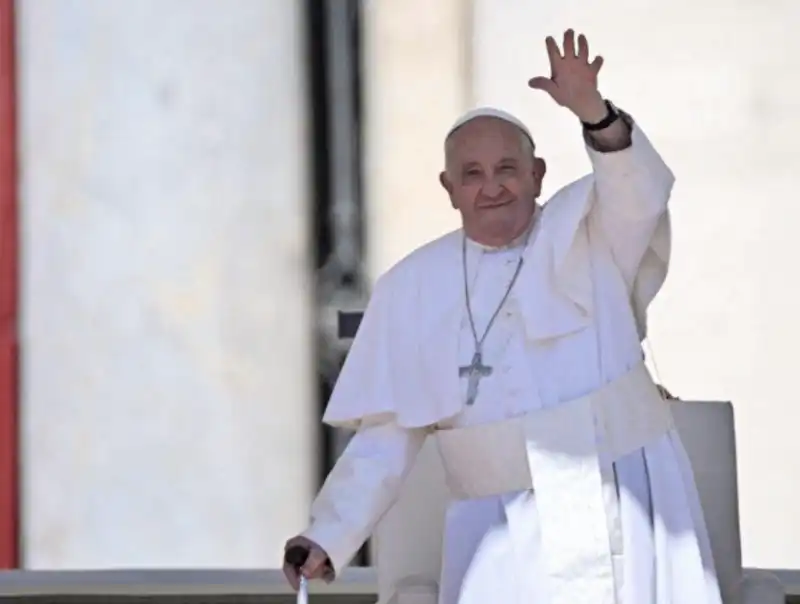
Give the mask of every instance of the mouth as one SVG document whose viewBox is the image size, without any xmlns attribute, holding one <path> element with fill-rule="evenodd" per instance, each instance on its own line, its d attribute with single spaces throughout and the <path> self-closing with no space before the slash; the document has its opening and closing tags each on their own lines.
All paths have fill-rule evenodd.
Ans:
<svg viewBox="0 0 800 604">
<path fill-rule="evenodd" d="M 477 209 L 482 209 L 489 210 L 501 208 L 511 205 L 514 201 L 514 199 L 510 199 L 499 202 L 479 203 L 477 205 Z"/>
</svg>

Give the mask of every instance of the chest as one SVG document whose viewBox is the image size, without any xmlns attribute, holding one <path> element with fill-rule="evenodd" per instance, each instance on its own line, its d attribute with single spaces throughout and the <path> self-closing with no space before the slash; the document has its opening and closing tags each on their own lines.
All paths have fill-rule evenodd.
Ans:
<svg viewBox="0 0 800 604">
<path fill-rule="evenodd" d="M 634 327 L 623 284 L 603 272 L 602 265 L 593 268 L 594 302 L 591 321 L 582 328 L 556 338 L 530 338 L 523 305 L 532 302 L 521 295 L 516 283 L 519 255 L 511 252 L 467 255 L 463 299 L 457 310 L 460 316 L 457 332 L 459 379 L 458 395 L 463 406 L 462 411 L 453 421 L 454 425 L 461 426 L 500 420 L 551 406 L 587 393 L 626 371 L 642 358 L 640 346 L 620 346 L 623 341 L 633 341 L 630 336 Z M 480 353 L 481 371 L 477 377 L 468 369 L 474 364 L 476 351 Z"/>
</svg>

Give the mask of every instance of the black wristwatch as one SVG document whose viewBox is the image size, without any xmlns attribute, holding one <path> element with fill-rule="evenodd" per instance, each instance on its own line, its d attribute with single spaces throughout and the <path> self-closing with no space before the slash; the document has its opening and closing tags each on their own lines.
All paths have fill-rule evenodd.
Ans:
<svg viewBox="0 0 800 604">
<path fill-rule="evenodd" d="M 605 129 L 615 122 L 620 116 L 618 111 L 611 101 L 607 100 L 605 102 L 608 112 L 605 118 L 596 123 L 581 122 L 584 129 L 588 131 L 597 131 Z"/>
</svg>

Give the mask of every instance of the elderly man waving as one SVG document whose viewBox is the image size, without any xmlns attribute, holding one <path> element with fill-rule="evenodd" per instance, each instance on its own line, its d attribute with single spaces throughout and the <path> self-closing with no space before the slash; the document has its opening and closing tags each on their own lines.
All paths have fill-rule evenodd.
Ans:
<svg viewBox="0 0 800 604">
<path fill-rule="evenodd" d="M 591 60 L 586 38 L 569 31 L 563 35 L 563 49 L 550 37 L 546 42 L 552 74 L 528 82 L 576 116 L 576 132 L 585 139 L 593 173 L 563 188 L 543 206 L 538 202 L 546 165 L 537 152 L 535 138 L 521 121 L 498 109 L 477 109 L 457 120 L 445 139 L 445 168 L 439 178 L 464 226 L 414 251 L 378 280 L 361 326 L 324 416 L 327 423 L 355 428 L 356 433 L 313 504 L 309 530 L 287 542 L 287 549 L 300 546 L 310 552 L 302 568 L 285 565 L 288 578 L 296 587 L 299 575 L 331 579 L 345 566 L 392 503 L 426 436 L 437 440 L 452 497 L 446 520 L 440 604 L 532 603 L 541 604 L 721 604 L 709 543 L 687 456 L 673 426 L 670 411 L 644 365 L 641 344 L 646 332 L 646 310 L 667 275 L 670 233 L 668 207 L 674 176 L 633 119 L 602 97 L 597 87 L 602 58 Z"/>
</svg>

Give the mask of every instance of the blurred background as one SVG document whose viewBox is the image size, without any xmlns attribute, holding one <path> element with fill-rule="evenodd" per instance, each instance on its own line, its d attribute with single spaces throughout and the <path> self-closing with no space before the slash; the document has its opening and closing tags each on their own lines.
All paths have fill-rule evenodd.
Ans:
<svg viewBox="0 0 800 604">
<path fill-rule="evenodd" d="M 459 224 L 437 182 L 444 133 L 460 112 L 477 105 L 496 104 L 527 121 L 548 164 L 547 195 L 589 170 L 576 120 L 525 84 L 530 76 L 548 74 L 543 38 L 572 27 L 587 34 L 593 51 L 606 57 L 600 84 L 605 95 L 634 115 L 675 172 L 673 270 L 651 313 L 651 360 L 662 383 L 683 399 L 732 400 L 736 410 L 744 565 L 800 570 L 799 398 L 796 389 L 800 296 L 797 265 L 800 38 L 798 0 L 612 0 L 361 0 L 0 0 L 0 537 L 0 566 L 34 569 L 278 567 L 285 538 L 304 528 L 311 499 L 347 437 L 321 428 L 319 419 L 347 348 L 336 331 L 336 311 L 363 309 L 375 277 L 414 248 Z"/>
</svg>

